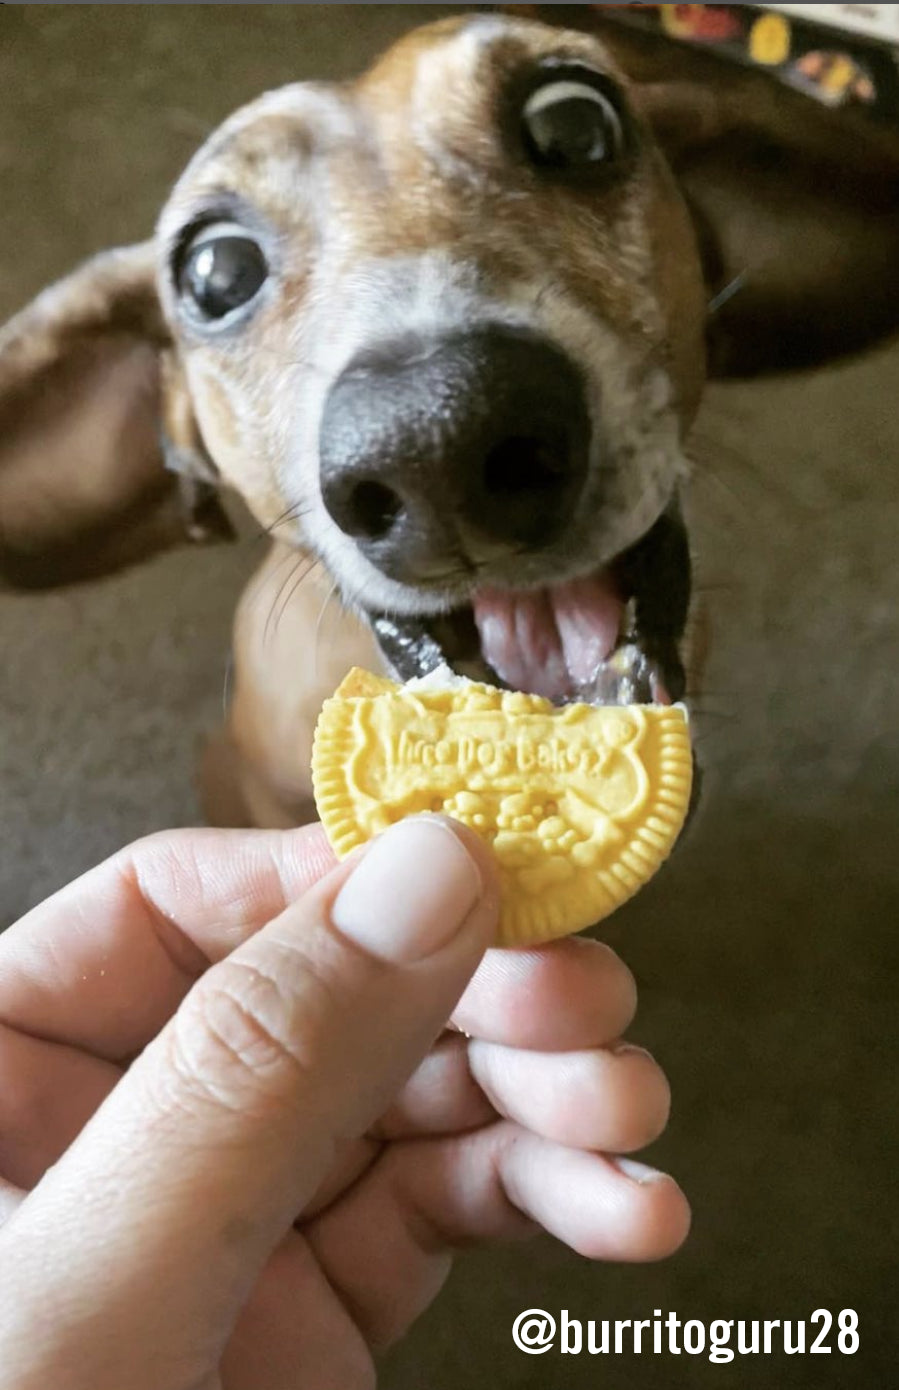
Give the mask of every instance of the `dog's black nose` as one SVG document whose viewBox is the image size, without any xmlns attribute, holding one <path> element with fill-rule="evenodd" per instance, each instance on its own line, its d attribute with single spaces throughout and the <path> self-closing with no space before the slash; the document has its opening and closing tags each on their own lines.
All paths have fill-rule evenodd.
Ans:
<svg viewBox="0 0 899 1390">
<path fill-rule="evenodd" d="M 356 357 L 342 373 L 327 397 L 320 433 L 321 486 L 324 503 L 334 521 L 381 571 L 400 582 L 421 582 L 464 564 L 546 545 L 560 536 L 578 500 L 588 467 L 589 421 L 583 379 L 562 351 L 533 333 L 488 326 L 425 345 L 419 341 L 387 342 Z"/>
</svg>

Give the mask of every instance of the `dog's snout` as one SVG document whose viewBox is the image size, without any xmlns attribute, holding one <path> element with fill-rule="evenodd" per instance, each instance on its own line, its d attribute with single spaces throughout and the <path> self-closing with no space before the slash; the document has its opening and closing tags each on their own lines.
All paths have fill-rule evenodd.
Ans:
<svg viewBox="0 0 899 1390">
<path fill-rule="evenodd" d="M 577 503 L 587 470 L 589 423 L 584 387 L 579 372 L 560 350 L 535 334 L 497 326 L 449 336 L 427 346 L 410 340 L 384 344 L 354 358 L 331 390 L 323 416 L 320 443 L 322 497 L 333 520 L 386 575 L 404 582 L 422 581 L 463 560 L 472 563 L 510 551 L 539 547 L 557 538 Z"/>
</svg>

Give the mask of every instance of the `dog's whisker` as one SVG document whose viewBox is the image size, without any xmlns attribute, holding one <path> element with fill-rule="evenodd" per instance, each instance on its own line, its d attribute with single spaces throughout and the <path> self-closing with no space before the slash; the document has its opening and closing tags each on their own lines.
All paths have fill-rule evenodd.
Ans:
<svg viewBox="0 0 899 1390">
<path fill-rule="evenodd" d="M 260 528 L 255 538 L 262 539 L 269 537 L 280 527 L 303 519 L 311 514 L 313 509 L 312 505 L 296 503 L 288 507 L 271 522 Z"/>
<path fill-rule="evenodd" d="M 292 516 L 295 511 L 296 504 L 292 504 L 286 508 L 270 523 L 264 526 L 260 530 L 260 535 L 266 535 L 271 534 L 274 529 Z"/>
<path fill-rule="evenodd" d="M 295 590 L 297 583 L 301 583 L 311 567 L 311 561 L 308 557 L 300 555 L 279 588 L 272 606 L 271 615 L 271 635 L 276 635 L 280 624 L 280 620 Z"/>
<path fill-rule="evenodd" d="M 291 589 L 276 621 L 276 630 L 287 608 L 297 592 L 306 581 L 322 569 L 322 561 L 317 557 L 313 557 L 308 565 Z"/>
<path fill-rule="evenodd" d="M 712 297 L 707 306 L 707 313 L 709 317 L 713 316 L 736 294 L 743 288 L 750 273 L 748 266 L 736 275 L 719 291 Z"/>
<path fill-rule="evenodd" d="M 320 563 L 317 556 L 304 557 L 304 561 L 297 567 L 299 574 L 295 570 L 291 578 L 295 580 L 290 585 L 275 617 L 274 630 L 276 634 L 281 621 L 291 602 L 301 586 L 310 576 Z"/>
<path fill-rule="evenodd" d="M 169 106 L 165 110 L 165 119 L 170 129 L 180 134 L 185 134 L 195 140 L 206 140 L 214 128 L 209 121 L 198 114 L 186 108 Z"/>
<path fill-rule="evenodd" d="M 267 583 L 273 583 L 279 572 L 283 572 L 284 566 L 297 561 L 305 553 L 289 547 L 284 550 L 279 560 L 275 572 L 271 575 L 267 576 Z"/>
<path fill-rule="evenodd" d="M 750 460 L 743 450 L 699 426 L 693 426 L 690 436 L 690 452 L 694 453 L 698 449 L 712 454 L 717 458 L 723 458 L 742 467 L 750 465 Z M 699 462 L 708 462 L 707 458 L 700 457 Z"/>
<path fill-rule="evenodd" d="M 224 672 L 222 694 L 222 704 L 223 718 L 227 719 L 228 713 L 234 664 L 234 656 L 233 647 L 229 651 Z"/>
<path fill-rule="evenodd" d="M 285 565 L 291 565 L 289 572 L 279 585 L 277 591 L 268 611 L 263 630 L 263 647 L 267 646 L 271 633 L 271 626 L 277 606 L 286 586 L 290 583 L 297 570 L 303 563 L 305 557 L 293 551 L 288 551 L 279 561 L 274 572 L 269 578 L 269 582 L 274 582 L 278 575 L 283 572 Z"/>
<path fill-rule="evenodd" d="M 315 626 L 313 646 L 313 676 L 317 681 L 319 669 L 318 663 L 323 620 L 326 612 L 338 590 L 338 584 L 335 579 L 323 600 Z"/>
<path fill-rule="evenodd" d="M 719 492 L 733 508 L 735 514 L 742 519 L 746 517 L 749 503 L 747 498 L 743 497 L 721 476 L 720 472 L 701 466 L 693 468 L 690 479 L 691 487 L 710 485 L 717 488 Z M 694 458 L 691 462 L 702 464 L 703 460 Z"/>
<path fill-rule="evenodd" d="M 769 471 L 763 473 L 757 459 L 735 446 L 700 430 L 691 432 L 691 461 L 698 466 L 691 474 L 691 481 L 712 480 L 731 493 L 731 498 L 745 514 L 750 500 L 730 488 L 721 475 L 720 469 L 712 466 L 722 459 L 769 501 L 776 498 L 778 506 L 802 513 L 808 510 L 796 495 Z"/>
<path fill-rule="evenodd" d="M 264 532 L 261 538 L 271 537 L 281 527 L 290 526 L 297 522 L 301 521 L 306 517 L 311 514 L 311 509 L 304 509 L 285 516 L 278 521 L 266 527 Z"/>
</svg>

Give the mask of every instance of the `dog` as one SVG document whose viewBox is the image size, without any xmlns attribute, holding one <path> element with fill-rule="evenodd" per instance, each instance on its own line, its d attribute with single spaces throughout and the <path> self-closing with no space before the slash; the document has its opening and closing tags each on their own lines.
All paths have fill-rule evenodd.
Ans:
<svg viewBox="0 0 899 1390">
<path fill-rule="evenodd" d="M 213 823 L 279 828 L 310 819 L 309 746 L 318 709 L 351 665 L 387 666 L 404 679 L 438 664 L 561 700 L 602 685 L 624 624 L 632 653 L 626 687 L 611 681 L 606 698 L 681 699 L 686 685 L 682 647 L 690 596 L 690 551 L 678 501 L 689 473 L 688 436 L 708 374 L 799 367 L 866 345 L 894 328 L 898 312 L 899 144 L 859 114 L 829 112 L 757 75 L 599 23 L 600 36 L 495 14 L 471 14 L 414 30 L 352 85 L 300 84 L 269 93 L 229 118 L 198 151 L 167 200 L 152 242 L 99 255 L 40 296 L 0 334 L 0 575 L 12 587 L 46 586 L 97 577 L 182 541 L 222 540 L 232 533 L 220 495 L 232 488 L 271 538 L 271 550 L 241 601 L 235 622 L 233 695 L 226 728 L 208 747 L 203 773 L 205 813 Z M 348 615 L 326 645 L 316 641 L 322 606 L 335 593 Z"/>
</svg>

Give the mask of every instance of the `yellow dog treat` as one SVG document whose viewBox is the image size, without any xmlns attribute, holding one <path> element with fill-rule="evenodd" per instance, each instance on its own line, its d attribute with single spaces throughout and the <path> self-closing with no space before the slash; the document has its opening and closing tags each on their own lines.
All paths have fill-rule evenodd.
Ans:
<svg viewBox="0 0 899 1390">
<path fill-rule="evenodd" d="M 407 687 L 356 669 L 324 704 L 316 730 L 311 764 L 317 810 L 336 854 L 343 857 L 403 817 L 422 812 L 442 812 L 465 824 L 491 845 L 500 866 L 502 897 L 499 945 L 531 944 L 576 932 L 602 919 L 631 896 L 650 878 L 671 850 L 685 819 L 691 789 L 692 761 L 686 711 L 652 704 L 601 708 L 578 703 L 559 708 L 542 698 L 470 683 L 444 689 Z"/>
</svg>

